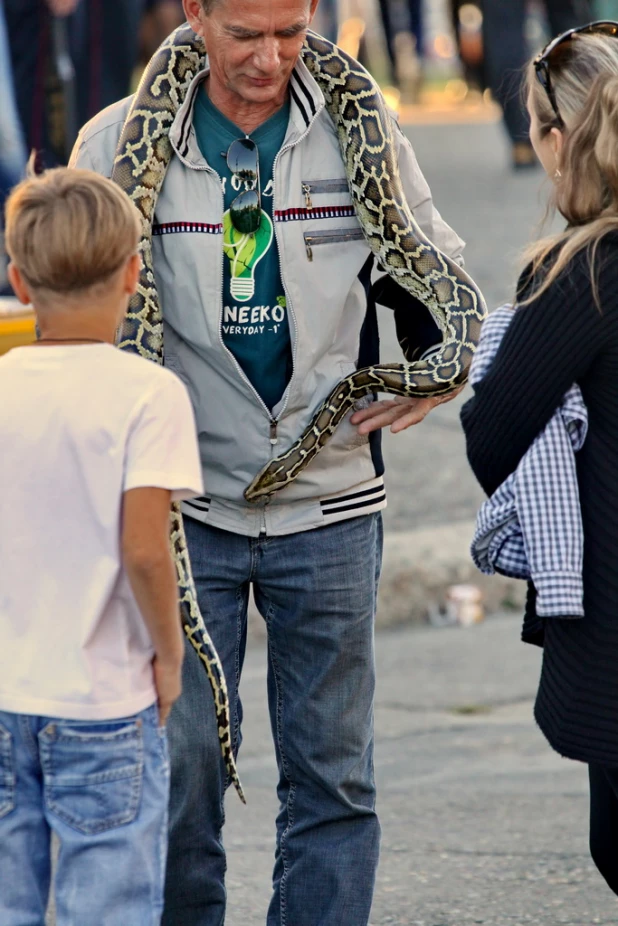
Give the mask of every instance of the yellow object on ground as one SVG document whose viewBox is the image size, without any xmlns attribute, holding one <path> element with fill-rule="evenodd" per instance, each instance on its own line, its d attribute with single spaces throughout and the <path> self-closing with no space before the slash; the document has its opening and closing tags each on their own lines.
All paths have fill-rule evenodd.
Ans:
<svg viewBox="0 0 618 926">
<path fill-rule="evenodd" d="M 16 300 L 0 299 L 0 356 L 12 348 L 30 343 L 35 340 L 35 317 L 31 309 L 20 304 Z"/>
</svg>

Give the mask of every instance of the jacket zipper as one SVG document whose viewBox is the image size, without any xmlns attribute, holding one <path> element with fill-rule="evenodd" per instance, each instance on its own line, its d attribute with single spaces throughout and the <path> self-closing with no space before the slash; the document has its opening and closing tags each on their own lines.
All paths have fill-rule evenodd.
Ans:
<svg viewBox="0 0 618 926">
<path fill-rule="evenodd" d="M 346 179 L 328 179 L 326 180 L 307 180 L 302 182 L 302 186 L 304 194 L 341 193 L 349 193 L 349 186 Z"/>
<path fill-rule="evenodd" d="M 278 419 L 274 419 L 270 411 L 234 356 L 223 340 L 222 333 L 223 309 L 223 294 L 225 275 L 225 255 L 222 246 L 221 251 L 221 277 L 218 332 L 219 341 L 222 348 L 233 364 L 241 379 L 247 384 L 265 413 L 270 425 L 270 442 L 273 446 L 277 444 L 277 429 Z M 221 177 L 216 170 L 209 165 L 201 166 L 192 165 L 183 157 L 176 152 L 177 156 L 189 169 L 199 170 L 213 175 L 217 182 L 221 200 L 221 216 L 225 210 L 224 195 L 222 189 Z"/>
<path fill-rule="evenodd" d="M 296 318 L 288 290 L 285 282 L 281 259 L 281 252 L 277 228 L 278 223 L 273 220 L 274 235 L 278 250 L 281 279 L 286 299 L 286 305 L 293 319 L 294 335 L 292 347 L 292 375 L 286 389 L 283 405 L 277 418 L 274 418 L 258 393 L 251 383 L 238 362 L 223 340 L 222 333 L 223 307 L 223 293 L 225 274 L 224 266 L 225 255 L 222 246 L 221 251 L 221 278 L 218 333 L 220 343 L 224 352 L 228 355 L 240 376 L 250 388 L 267 417 L 269 422 L 269 439 L 272 449 L 278 444 L 277 430 L 279 421 L 287 409 L 290 389 L 296 365 L 297 345 L 298 336 Z M 179 158 L 189 169 L 200 170 L 210 173 L 216 178 L 220 192 L 222 216 L 225 210 L 225 204 L 220 175 L 209 165 L 200 166 L 192 165 L 173 148 Z M 304 140 L 310 132 L 311 122 L 302 134 L 293 142 L 285 146 L 277 153 L 273 166 L 273 181 L 275 180 L 276 170 L 281 155 L 294 147 Z M 265 507 L 270 502 L 267 498 L 264 504 L 263 522 L 261 532 L 266 533 Z M 273 218 L 276 211 L 273 197 Z M 278 189 L 274 181 L 274 191 Z"/>
<path fill-rule="evenodd" d="M 275 219 L 273 223 L 275 240 L 277 245 L 281 278 L 286 300 L 286 305 L 293 321 L 292 366 L 292 374 L 285 393 L 283 404 L 278 417 L 274 421 L 275 427 L 274 436 L 271 432 L 271 443 L 273 447 L 276 442 L 276 428 L 287 408 L 293 378 L 295 373 L 298 341 L 298 327 L 293 305 L 286 284 L 281 258 L 281 251 L 279 239 L 278 224 Z M 276 173 L 279 160 L 283 154 L 299 144 L 306 138 L 309 133 L 312 123 L 310 123 L 302 134 L 292 143 L 286 145 L 277 153 L 273 166 L 273 185 L 274 193 L 277 193 Z M 273 218 L 276 218 L 276 203 L 273 196 Z"/>
<path fill-rule="evenodd" d="M 351 241 L 360 240 L 364 238 L 364 234 L 361 228 L 349 228 L 349 229 L 309 232 L 304 233 L 304 238 L 307 257 L 310 262 L 313 260 L 313 246 L 324 244 Z"/>
</svg>

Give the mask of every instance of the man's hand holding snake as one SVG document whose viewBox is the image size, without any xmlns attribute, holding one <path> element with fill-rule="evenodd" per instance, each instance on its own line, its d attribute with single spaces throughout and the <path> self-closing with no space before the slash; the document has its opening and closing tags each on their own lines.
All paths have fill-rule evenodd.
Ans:
<svg viewBox="0 0 618 926">
<path fill-rule="evenodd" d="M 452 400 L 464 389 L 463 385 L 445 395 L 426 398 L 408 397 L 397 397 L 392 400 L 376 401 L 366 408 L 355 412 L 350 419 L 353 425 L 358 425 L 358 434 L 365 435 L 385 427 L 390 427 L 391 433 L 398 433 L 420 422 L 436 407 Z"/>
</svg>

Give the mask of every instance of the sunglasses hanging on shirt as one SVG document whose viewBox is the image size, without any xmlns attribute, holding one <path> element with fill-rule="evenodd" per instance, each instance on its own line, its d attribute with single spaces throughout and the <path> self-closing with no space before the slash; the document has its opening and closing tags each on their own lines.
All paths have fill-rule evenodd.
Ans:
<svg viewBox="0 0 618 926">
<path fill-rule="evenodd" d="M 560 113 L 551 79 L 551 58 L 557 49 L 567 43 L 571 42 L 574 37 L 581 35 L 602 35 L 612 37 L 618 37 L 618 22 L 610 21 L 596 21 L 580 27 L 571 29 L 567 31 L 550 41 L 534 60 L 534 66 L 537 78 L 544 89 L 557 119 L 560 128 L 564 128 L 564 122 Z"/>
<path fill-rule="evenodd" d="M 230 219 L 235 229 L 242 234 L 253 234 L 259 229 L 262 217 L 259 166 L 259 153 L 256 143 L 251 139 L 247 137 L 235 140 L 230 146 L 227 153 L 227 162 L 229 170 L 237 177 L 245 183 L 252 184 L 252 188 L 244 190 L 234 199 L 229 208 Z"/>
</svg>

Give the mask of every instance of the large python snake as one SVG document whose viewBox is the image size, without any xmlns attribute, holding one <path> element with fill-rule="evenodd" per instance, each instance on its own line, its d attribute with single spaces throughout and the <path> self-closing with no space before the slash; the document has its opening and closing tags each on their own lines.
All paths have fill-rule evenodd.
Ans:
<svg viewBox="0 0 618 926">
<path fill-rule="evenodd" d="M 247 501 L 269 496 L 292 482 L 321 449 L 358 398 L 370 393 L 385 392 L 402 396 L 426 396 L 444 394 L 465 381 L 486 311 L 482 296 L 468 275 L 424 236 L 407 205 L 399 175 L 391 118 L 376 83 L 362 66 L 336 46 L 312 32 L 307 33 L 301 56 L 324 94 L 327 109 L 336 127 L 355 210 L 367 241 L 382 267 L 402 286 L 427 306 L 443 335 L 442 344 L 425 359 L 411 363 L 377 365 L 358 370 L 335 387 L 296 443 L 284 454 L 270 462 L 245 491 Z M 112 177 L 127 193 L 142 215 L 141 268 L 137 294 L 131 300 L 119 339 L 120 347 L 162 364 L 163 360 L 163 325 L 153 269 L 151 232 L 156 204 L 173 151 L 169 137 L 170 128 L 195 75 L 204 68 L 206 60 L 202 41 L 186 23 L 165 40 L 148 64 L 132 102 L 118 144 Z M 232 750 L 229 708 L 225 679 L 220 662 L 199 611 L 179 508 L 173 506 L 171 531 L 185 631 L 206 669 L 214 695 L 221 747 L 229 774 L 242 798 Z"/>
<path fill-rule="evenodd" d="M 366 239 L 380 266 L 429 310 L 443 335 L 442 344 L 425 359 L 403 364 L 381 364 L 359 369 L 339 383 L 320 407 L 299 439 L 283 454 L 266 465 L 243 493 L 250 503 L 269 496 L 290 484 L 320 451 L 358 399 L 368 394 L 383 392 L 406 397 L 428 397 L 446 393 L 465 382 L 487 310 L 481 293 L 465 271 L 430 242 L 418 225 L 406 201 L 399 174 L 391 119 L 380 90 L 369 73 L 355 60 L 323 38 L 309 32 L 303 50 L 303 60 L 325 96 L 326 107 L 335 124 L 354 208 Z"/>
</svg>

